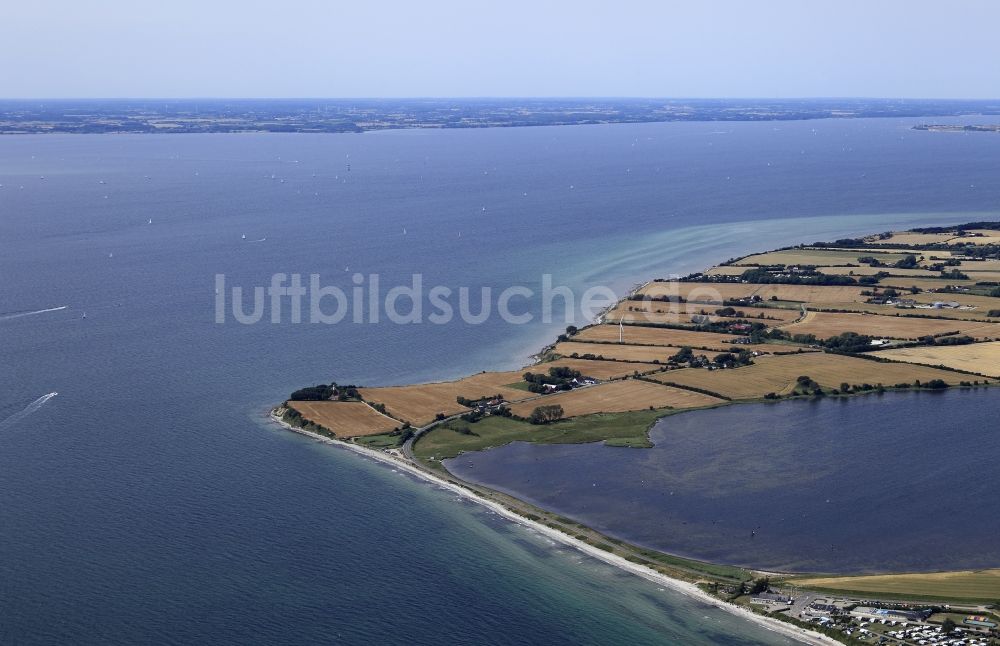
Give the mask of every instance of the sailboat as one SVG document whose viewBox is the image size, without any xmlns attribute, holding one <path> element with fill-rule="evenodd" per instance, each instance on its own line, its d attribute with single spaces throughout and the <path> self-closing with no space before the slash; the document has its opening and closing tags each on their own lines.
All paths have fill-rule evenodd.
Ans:
<svg viewBox="0 0 1000 646">
<path fill-rule="evenodd" d="M 244 233 L 241 238 L 242 240 L 246 240 L 246 234 Z"/>
<path fill-rule="evenodd" d="M 152 222 L 152 218 L 149 218 L 147 223 L 151 225 L 153 221 Z"/>
</svg>

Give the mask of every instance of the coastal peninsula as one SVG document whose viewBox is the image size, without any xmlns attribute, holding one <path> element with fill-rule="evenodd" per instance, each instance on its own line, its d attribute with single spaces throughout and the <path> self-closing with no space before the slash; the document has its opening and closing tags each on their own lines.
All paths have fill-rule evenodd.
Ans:
<svg viewBox="0 0 1000 646">
<path fill-rule="evenodd" d="M 630 293 L 593 324 L 579 329 L 571 325 L 523 371 L 485 372 L 451 382 L 389 387 L 368 387 L 331 383 L 299 389 L 271 413 L 287 427 L 397 465 L 416 475 L 430 479 L 598 557 L 786 630 L 798 640 L 910 644 L 933 638 L 943 644 L 960 629 L 969 644 L 988 644 L 997 634 L 1000 570 L 837 576 L 769 572 L 692 560 L 637 546 L 596 531 L 575 520 L 458 477 L 445 466 L 449 459 L 519 441 L 553 444 L 598 442 L 638 450 L 651 446 L 648 431 L 658 419 L 688 411 L 754 402 L 849 397 L 874 392 L 985 388 L 1000 383 L 1000 222 L 976 222 L 957 227 L 932 227 L 802 245 L 734 259 L 677 280 L 652 280 Z"/>
</svg>

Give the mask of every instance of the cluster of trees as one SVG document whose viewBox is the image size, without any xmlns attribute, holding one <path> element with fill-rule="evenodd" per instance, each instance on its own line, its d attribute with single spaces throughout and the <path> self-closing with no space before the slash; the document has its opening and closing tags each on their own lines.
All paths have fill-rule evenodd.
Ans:
<svg viewBox="0 0 1000 646">
<path fill-rule="evenodd" d="M 752 268 L 744 272 L 737 279 L 752 283 L 832 286 L 855 285 L 859 283 L 853 277 L 845 275 L 830 275 L 819 273 L 814 270 L 801 273 L 776 275 L 763 268 Z"/>
<path fill-rule="evenodd" d="M 564 367 L 553 367 L 548 370 L 548 374 L 527 372 L 523 374 L 523 378 L 528 384 L 529 391 L 536 393 L 542 393 L 546 391 L 546 385 L 554 385 L 559 390 L 568 390 L 572 389 L 572 381 L 575 379 L 579 380 L 584 377 L 580 371 Z"/>
<path fill-rule="evenodd" d="M 770 591 L 770 582 L 769 577 L 762 577 L 749 581 L 741 580 L 732 586 L 732 599 L 746 594 L 754 595 L 764 593 Z"/>
<path fill-rule="evenodd" d="M 492 396 L 484 396 L 477 399 L 469 399 L 459 395 L 456 400 L 459 405 L 474 408 L 480 404 L 491 399 L 502 400 L 504 396 L 501 394 L 497 394 Z"/>
<path fill-rule="evenodd" d="M 703 355 L 696 355 L 691 347 L 687 346 L 683 346 L 677 353 L 668 358 L 668 363 L 682 364 L 686 363 L 693 367 L 699 367 L 708 363 L 707 357 Z"/>
<path fill-rule="evenodd" d="M 841 334 L 827 339 L 821 342 L 821 345 L 834 352 L 851 353 L 858 353 L 870 350 L 873 346 L 871 345 L 872 337 L 854 332 L 845 332 Z"/>
<path fill-rule="evenodd" d="M 356 400 L 362 399 L 355 385 L 338 386 L 335 382 L 330 384 L 321 384 L 296 390 L 290 395 L 289 400 L 294 401 L 322 401 L 329 400 L 335 396 L 337 400 L 343 401 Z"/>
<path fill-rule="evenodd" d="M 827 339 L 819 339 L 813 334 L 791 334 L 776 328 L 769 331 L 751 334 L 751 340 L 757 342 L 767 340 L 785 340 L 803 344 L 822 346 L 834 352 L 853 354 L 863 352 L 873 349 L 871 342 L 873 338 L 869 336 L 849 331 Z"/>
<path fill-rule="evenodd" d="M 297 411 L 290 407 L 286 407 L 281 419 L 289 425 L 300 428 L 306 431 L 332 438 L 336 437 L 334 433 L 327 428 L 306 419 Z"/>
<path fill-rule="evenodd" d="M 793 392 L 797 394 L 810 394 L 816 396 L 821 396 L 824 394 L 820 385 L 807 375 L 802 375 L 796 378 L 796 385 Z"/>
<path fill-rule="evenodd" d="M 556 403 L 555 405 L 544 405 L 536 407 L 532 412 L 528 418 L 529 423 L 534 424 L 547 424 L 562 418 L 564 414 L 563 408 Z"/>
<path fill-rule="evenodd" d="M 716 355 L 712 361 L 714 365 L 724 368 L 731 368 L 753 364 L 753 354 L 747 350 L 741 350 L 737 352 L 726 352 Z"/>
<path fill-rule="evenodd" d="M 568 325 L 564 333 L 557 336 L 557 341 L 562 342 L 569 340 L 569 338 L 575 335 L 579 331 L 577 327 L 573 325 Z"/>
<path fill-rule="evenodd" d="M 961 266 L 961 261 L 956 258 L 949 258 L 928 266 L 931 271 L 945 271 L 945 268 L 951 266 Z"/>
<path fill-rule="evenodd" d="M 838 392 L 844 394 L 849 394 L 853 392 L 866 392 L 875 391 L 879 393 L 885 392 L 885 388 L 881 383 L 874 385 L 866 383 L 853 386 L 847 382 L 842 382 Z M 909 383 L 904 386 L 909 388 Z"/>
<path fill-rule="evenodd" d="M 890 276 L 889 272 L 880 271 L 873 275 L 860 276 L 857 280 L 857 283 L 861 285 L 877 285 L 881 280 Z"/>
<path fill-rule="evenodd" d="M 718 354 L 710 361 L 704 354 L 696 355 L 691 347 L 685 345 L 675 354 L 668 358 L 668 363 L 679 364 L 688 364 L 691 368 L 706 367 L 712 365 L 725 368 L 730 368 L 752 364 L 752 352 L 745 350 L 734 350 Z"/>
<path fill-rule="evenodd" d="M 683 296 L 671 294 L 653 295 L 651 296 L 643 294 L 633 294 L 628 297 L 629 300 L 638 301 L 654 301 L 659 302 L 682 303 L 688 302 Z M 664 282 L 663 279 L 659 279 L 653 282 Z"/>
<path fill-rule="evenodd" d="M 964 345 L 974 343 L 974 339 L 972 337 L 965 335 L 949 335 L 937 337 L 929 335 L 920 338 L 920 342 L 925 345 L 937 345 L 941 346 Z"/>
</svg>

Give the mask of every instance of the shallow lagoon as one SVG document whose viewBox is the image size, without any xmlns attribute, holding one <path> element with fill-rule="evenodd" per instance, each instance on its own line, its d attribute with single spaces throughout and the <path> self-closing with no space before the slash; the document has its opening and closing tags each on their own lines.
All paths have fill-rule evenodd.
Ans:
<svg viewBox="0 0 1000 646">
<path fill-rule="evenodd" d="M 628 541 L 683 556 L 764 569 L 791 571 L 860 572 L 973 568 L 1000 564 L 1000 501 L 995 494 L 1000 425 L 995 414 L 1000 400 L 1000 389 L 897 393 L 849 398 L 732 406 L 665 417 L 651 430 L 652 449 L 611 448 L 600 445 L 538 445 L 519 443 L 450 460 L 446 466 L 460 477 L 499 489 Z"/>
</svg>

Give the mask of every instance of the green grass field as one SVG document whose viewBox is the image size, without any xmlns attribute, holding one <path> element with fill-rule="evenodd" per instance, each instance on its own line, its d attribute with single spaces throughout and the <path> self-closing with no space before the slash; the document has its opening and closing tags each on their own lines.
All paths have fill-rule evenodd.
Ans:
<svg viewBox="0 0 1000 646">
<path fill-rule="evenodd" d="M 800 586 L 851 594 L 877 594 L 890 597 L 993 602 L 1000 601 L 1000 569 L 912 574 L 808 578 L 790 580 L 789 582 Z"/>
<path fill-rule="evenodd" d="M 651 411 L 646 410 L 622 413 L 586 415 L 545 425 L 534 425 L 508 418 L 492 416 L 473 424 L 455 420 L 438 427 L 421 437 L 414 445 L 414 455 L 423 461 L 433 457 L 439 460 L 454 457 L 464 452 L 481 450 L 501 446 L 514 441 L 524 441 L 546 443 L 583 443 L 607 440 L 609 445 L 627 447 L 647 448 L 651 446 L 646 435 L 648 429 L 656 419 L 664 415 L 667 411 Z M 459 433 L 455 428 L 468 428 L 472 434 Z"/>
<path fill-rule="evenodd" d="M 400 440 L 403 436 L 398 433 L 394 435 L 390 434 L 383 434 L 359 437 L 354 439 L 354 443 L 373 449 L 378 449 L 397 448 L 401 444 Z"/>
</svg>

